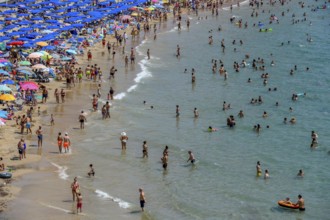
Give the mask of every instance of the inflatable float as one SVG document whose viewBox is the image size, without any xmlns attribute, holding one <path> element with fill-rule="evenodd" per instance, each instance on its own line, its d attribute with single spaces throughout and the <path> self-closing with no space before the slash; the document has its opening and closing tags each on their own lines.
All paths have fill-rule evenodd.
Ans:
<svg viewBox="0 0 330 220">
<path fill-rule="evenodd" d="M 278 200 L 278 204 L 279 206 L 291 209 L 299 209 L 299 205 L 293 204 L 294 203 L 289 203 L 284 200 L 280 200 L 279 202 Z"/>
<path fill-rule="evenodd" d="M 272 32 L 272 28 L 267 28 L 269 29 L 266 28 L 264 29 L 260 29 L 259 32 Z"/>
<path fill-rule="evenodd" d="M 12 177 L 12 174 L 8 172 L 1 172 L 0 174 L 0 178 L 4 179 L 8 179 Z"/>
</svg>

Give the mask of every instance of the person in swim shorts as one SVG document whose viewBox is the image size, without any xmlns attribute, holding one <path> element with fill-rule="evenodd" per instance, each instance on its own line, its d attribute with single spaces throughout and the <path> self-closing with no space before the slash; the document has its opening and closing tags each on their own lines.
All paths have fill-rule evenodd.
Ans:
<svg viewBox="0 0 330 220">
<path fill-rule="evenodd" d="M 299 210 L 301 211 L 305 211 L 305 209 L 304 200 L 300 194 L 298 196 L 298 200 L 296 204 L 297 205 L 299 205 Z"/>
<path fill-rule="evenodd" d="M 42 128 L 40 125 L 39 128 L 36 132 L 38 139 L 38 147 L 42 147 L 43 137 L 43 133 Z"/>
<path fill-rule="evenodd" d="M 194 164 L 195 160 L 194 156 L 192 152 L 193 151 L 188 151 L 189 157 L 187 161 L 188 163 L 190 160 L 191 164 Z"/>
<path fill-rule="evenodd" d="M 69 138 L 68 133 L 65 133 L 65 136 L 63 138 L 63 145 L 65 152 L 65 153 L 69 152 L 69 148 L 71 144 L 70 140 L 70 136 Z"/>
<path fill-rule="evenodd" d="M 139 194 L 140 206 L 142 210 L 143 211 L 144 211 L 144 207 L 146 202 L 146 200 L 144 192 L 142 188 L 139 188 Z"/>
<path fill-rule="evenodd" d="M 82 196 L 80 192 L 78 193 L 77 194 L 77 215 L 79 211 L 79 209 L 81 213 L 82 211 Z"/>
</svg>

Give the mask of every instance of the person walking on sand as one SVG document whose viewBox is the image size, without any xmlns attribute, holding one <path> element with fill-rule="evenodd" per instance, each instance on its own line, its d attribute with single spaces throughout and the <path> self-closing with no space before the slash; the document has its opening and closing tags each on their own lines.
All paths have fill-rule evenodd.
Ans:
<svg viewBox="0 0 330 220">
<path fill-rule="evenodd" d="M 58 135 L 57 139 L 59 151 L 60 155 L 62 152 L 63 138 L 63 137 L 60 131 L 58 134 Z"/>
<path fill-rule="evenodd" d="M 79 188 L 79 184 L 77 180 L 77 176 L 76 178 L 75 176 L 74 181 L 71 185 L 73 200 L 74 202 L 76 197 L 77 197 L 77 192 L 78 194 L 80 190 Z"/>
<path fill-rule="evenodd" d="M 56 103 L 60 103 L 59 99 L 60 95 L 60 93 L 57 87 L 54 92 L 55 100 L 56 98 Z"/>
<path fill-rule="evenodd" d="M 64 89 L 61 89 L 60 95 L 61 93 L 61 100 L 63 104 L 65 101 L 65 93 Z"/>
<path fill-rule="evenodd" d="M 139 188 L 139 195 L 140 205 L 142 212 L 144 211 L 144 207 L 146 202 L 145 194 L 142 188 Z"/>
<path fill-rule="evenodd" d="M 38 148 L 42 147 L 43 137 L 43 133 L 42 128 L 40 125 L 38 129 L 36 132 L 38 139 Z"/>
<path fill-rule="evenodd" d="M 67 132 L 66 132 L 64 137 L 63 138 L 63 145 L 65 153 L 68 153 L 70 149 L 69 149 L 71 144 L 70 137 L 69 137 Z"/>
<path fill-rule="evenodd" d="M 122 150 L 126 150 L 126 146 L 128 138 L 127 134 L 125 133 L 127 132 L 122 132 L 121 135 L 120 139 L 121 141 Z"/>
<path fill-rule="evenodd" d="M 80 123 L 80 129 L 84 129 L 84 124 L 87 120 L 84 114 L 84 111 L 81 111 L 81 113 L 78 118 Z"/>
<path fill-rule="evenodd" d="M 19 158 L 21 161 L 24 157 L 24 143 L 25 145 L 23 137 L 18 143 L 17 147 L 18 149 L 19 154 Z"/>
<path fill-rule="evenodd" d="M 77 215 L 79 211 L 79 209 L 81 214 L 82 210 L 82 196 L 80 192 L 78 193 L 77 194 Z"/>
</svg>

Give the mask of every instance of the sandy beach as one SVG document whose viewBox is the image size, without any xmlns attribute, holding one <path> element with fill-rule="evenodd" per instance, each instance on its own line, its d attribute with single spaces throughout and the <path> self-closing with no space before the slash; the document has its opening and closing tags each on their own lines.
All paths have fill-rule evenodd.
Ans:
<svg viewBox="0 0 330 220">
<path fill-rule="evenodd" d="M 226 142 L 225 137 L 218 139 L 204 131 L 210 125 L 206 123 L 224 123 L 211 118 L 201 110 L 201 116 L 210 120 L 201 125 L 199 121 L 191 115 L 185 116 L 185 111 L 192 111 L 183 108 L 181 119 L 174 118 L 174 106 L 165 106 L 158 103 L 155 107 L 157 114 L 153 111 L 146 117 L 145 110 L 150 110 L 149 104 L 157 103 L 156 98 L 145 105 L 143 103 L 145 96 L 139 97 L 141 100 L 127 99 L 122 98 L 137 88 L 138 74 L 142 72 L 143 65 L 139 65 L 147 56 L 146 45 L 140 50 L 139 46 L 148 41 L 147 45 L 158 45 L 149 43 L 154 37 L 153 26 L 157 27 L 157 39 L 172 31 L 177 31 L 178 21 L 173 17 L 172 12 L 168 13 L 168 21 L 149 20 L 150 33 L 144 33 L 143 28 L 134 41 L 131 35 L 132 28 L 137 28 L 133 25 L 117 33 L 122 35 L 125 31 L 128 37 L 124 47 L 118 45 L 113 35 L 107 35 L 105 41 L 115 45 L 111 52 L 116 51 L 115 58 L 108 52 L 107 46 L 102 46 L 102 41 L 85 49 L 83 56 L 77 55 L 75 68 L 82 68 L 83 73 L 88 65 L 96 65 L 101 68 L 102 78 L 95 81 L 87 79 L 84 73 L 82 83 L 76 82 L 68 89 L 65 80 L 53 80 L 50 83 L 44 83 L 49 93 L 47 103 L 38 103 L 32 115 L 32 134 L 20 134 L 20 127 L 14 120 L 8 120 L 5 127 L 0 127 L 0 154 L 3 159 L 2 163 L 12 172 L 13 176 L 8 182 L 0 179 L 0 219 L 24 219 L 27 215 L 29 218 L 44 219 L 47 214 L 48 219 L 154 219 L 154 209 L 141 213 L 138 199 L 138 186 L 160 192 L 162 190 L 167 191 L 167 186 L 174 187 L 173 192 L 167 200 L 173 207 L 162 201 L 155 205 L 169 212 L 174 210 L 184 217 L 190 216 L 192 219 L 200 219 L 197 213 L 194 217 L 194 209 L 184 208 L 184 202 L 178 202 L 177 197 L 184 197 L 182 194 L 189 194 L 191 191 L 184 189 L 190 186 L 190 176 L 200 188 L 195 186 L 194 192 L 208 190 L 207 186 L 212 190 L 209 193 L 210 201 L 216 200 L 217 192 L 230 200 L 232 197 L 242 202 L 244 199 L 261 201 L 254 195 L 247 196 L 238 190 L 245 187 L 233 187 L 236 191 L 232 195 L 226 194 L 225 186 L 234 185 L 245 181 L 236 180 L 241 175 L 244 177 L 244 175 L 252 175 L 246 172 L 243 175 L 241 170 L 226 165 L 220 166 L 220 161 L 225 159 L 217 157 L 211 162 L 200 162 L 197 171 L 210 175 L 207 179 L 195 170 L 185 165 L 187 146 L 181 146 L 177 149 L 173 147 L 176 139 L 184 140 L 184 143 L 194 139 L 186 133 L 195 134 L 196 137 L 202 133 L 204 143 L 210 141 L 227 144 L 221 153 L 227 156 L 225 153 L 229 148 L 236 148 L 232 142 L 238 141 L 252 146 L 254 142 L 242 137 L 233 138 L 233 141 Z M 171 147 L 171 157 L 174 153 L 177 156 L 170 160 L 178 167 L 178 171 L 173 169 L 169 171 L 180 176 L 188 175 L 188 181 L 179 181 L 169 178 L 168 173 L 162 170 L 159 154 L 163 150 L 165 143 L 159 143 L 154 139 L 159 127 L 168 126 L 168 130 L 174 133 L 159 134 L 161 138 L 168 140 Z M 190 84 L 190 74 L 182 86 L 166 79 L 160 86 L 190 95 L 197 91 L 204 80 L 197 74 L 198 86 Z M 71 185 L 75 176 L 80 184 L 80 191 L 83 196 L 83 212 L 77 215 L 76 202 L 72 202 Z M 58 153 L 57 136 L 60 131 L 63 134 L 67 132 L 70 137 L 72 145 L 69 153 Z M 192 28 L 200 23 L 207 26 L 207 16 L 200 18 L 191 11 L 188 13 L 187 9 L 182 9 L 183 19 L 180 24 L 186 28 L 186 19 L 193 17 Z M 234 175 L 230 181 L 223 184 L 220 180 L 218 189 L 213 193 L 213 186 L 208 186 L 207 180 L 218 174 L 220 177 L 227 172 Z M 145 170 L 152 170 L 161 174 L 155 177 L 147 173 L 144 180 L 134 178 L 132 174 L 136 170 L 124 169 L 123 164 L 129 164 L 131 167 L 138 167 Z M 244 38 L 244 33 L 236 31 L 238 26 L 234 24 L 230 27 L 233 35 L 226 38 L 227 51 L 237 47 L 244 59 L 242 47 L 231 45 L 231 38 Z M 169 78 L 175 79 L 186 68 L 192 67 L 183 60 L 191 55 L 186 53 L 190 48 L 183 48 L 183 59 L 177 62 L 181 62 L 181 66 L 169 73 Z M 215 134 L 229 136 L 235 133 L 250 130 L 250 124 L 244 123 L 244 120 L 237 122 L 243 124 L 242 129 L 227 131 L 226 126 L 219 126 L 214 131 L 222 130 Z M 217 50 L 212 50 L 211 44 L 207 44 L 207 38 L 202 40 L 202 48 L 210 47 L 210 50 L 202 54 L 226 59 L 224 53 L 220 53 L 220 41 L 213 44 L 219 44 Z M 141 143 L 147 138 L 152 157 L 154 154 L 158 155 L 152 159 L 140 161 Z M 268 158 L 268 155 L 262 151 L 265 149 L 254 149 L 250 151 L 237 150 L 254 162 L 257 156 Z M 149 122 L 149 127 L 140 126 L 145 129 L 144 134 L 134 120 L 125 121 L 128 118 L 154 118 L 155 122 Z M 23 137 L 27 146 L 26 158 L 18 160 L 17 142 Z M 120 132 L 128 130 L 129 144 L 127 152 L 122 151 L 119 140 Z M 204 214 L 203 204 L 207 198 L 189 197 L 190 203 L 196 202 L 203 216 L 211 216 L 214 214 L 206 211 Z M 89 170 L 89 164 L 98 164 L 98 160 L 109 161 L 109 164 L 103 162 L 104 166 L 96 167 L 96 176 L 91 178 L 86 175 Z M 162 48 L 170 47 L 174 55 L 168 59 L 175 57 L 176 40 L 180 39 L 179 35 L 163 43 Z M 111 118 L 103 120 L 101 109 L 104 104 L 109 101 L 111 105 Z M 37 135 L 35 133 L 39 126 L 42 126 L 44 136 L 43 148 L 37 148 Z M 65 103 L 57 103 L 54 94 L 55 89 L 65 89 Z M 154 53 L 158 48 L 150 47 L 152 59 L 159 61 L 149 65 L 154 68 L 163 63 Z M 86 129 L 80 129 L 78 118 L 81 111 L 84 111 L 87 121 L 85 122 Z M 134 64 L 125 65 L 125 56 L 129 57 L 132 49 L 137 56 Z M 223 32 L 215 32 L 215 26 L 209 28 L 208 34 L 216 38 L 223 37 Z M 234 103 L 236 98 L 245 104 L 233 104 L 236 112 L 237 108 L 244 107 L 248 112 L 250 107 L 246 107 L 245 100 L 231 96 Z M 92 96 L 100 92 L 97 111 L 93 111 Z M 167 103 L 176 99 L 176 95 L 170 96 L 159 89 L 159 97 L 167 96 Z M 264 147 L 279 141 L 270 141 L 257 137 L 250 138 L 262 142 Z M 242 212 L 249 213 L 254 211 L 257 213 L 261 210 L 256 211 L 248 204 L 241 202 L 240 205 L 246 205 Z M 245 74 L 246 69 L 241 68 L 243 73 L 234 75 L 234 72 L 228 79 L 234 80 Z M 108 93 L 111 86 L 115 91 L 114 100 L 108 100 Z M 108 130 L 108 133 L 97 134 L 97 124 Z M 241 160 L 241 155 L 225 158 L 234 163 Z M 229 89 L 232 84 L 223 81 L 215 88 L 222 87 Z M 221 94 L 220 98 L 214 101 L 221 104 L 230 94 Z M 257 185 L 261 191 L 268 186 L 260 185 L 254 177 L 251 185 Z M 109 79 L 110 67 L 117 69 L 114 79 Z M 230 109 L 221 111 L 221 107 L 214 114 L 233 114 Z M 236 7 L 237 1 L 226 1 L 223 7 L 227 7 L 227 11 L 232 3 Z M 189 101 L 199 104 L 194 98 L 188 100 L 180 99 L 183 107 Z M 22 111 L 15 112 L 16 115 L 24 115 L 30 106 L 24 106 Z M 169 120 L 159 122 L 158 117 L 169 114 Z M 228 216 L 239 219 L 245 219 L 236 213 L 229 213 Z M 97 144 L 99 142 L 109 145 L 100 152 L 97 147 L 102 148 Z M 204 95 L 206 100 L 218 95 L 212 93 Z M 156 200 L 155 195 L 147 195 L 147 201 Z M 90 50 L 93 57 L 90 61 L 87 58 L 87 51 Z M 200 13 L 209 15 L 211 10 L 200 10 Z M 53 114 L 55 125 L 50 124 L 51 114 Z M 101 185 L 102 179 L 107 179 L 108 185 Z M 203 65 L 196 59 L 195 68 Z M 188 84 L 189 91 L 179 90 Z M 139 103 L 140 105 L 127 105 L 127 102 Z M 199 150 L 204 153 L 212 152 L 208 149 Z M 282 196 L 280 193 L 292 193 L 292 192 L 279 192 L 275 196 Z M 200 126 L 196 132 L 190 128 Z M 104 208 L 109 216 L 103 216 Z M 309 128 L 303 127 L 302 130 L 309 132 Z M 218 74 L 212 75 L 216 82 Z M 280 159 L 269 159 L 269 161 L 280 161 Z M 265 181 L 266 185 L 276 187 Z M 40 106 L 40 115 L 36 108 Z M 126 176 L 125 182 L 119 182 Z M 133 189 L 125 186 L 137 186 Z M 267 202 L 273 198 L 265 198 Z M 102 32 L 99 26 L 97 32 Z M 273 110 L 275 107 L 273 105 L 269 109 Z M 251 108 L 251 113 L 257 110 Z M 254 175 L 254 165 L 251 168 Z M 212 158 L 212 153 L 209 154 L 209 158 Z M 20 207 L 20 212 L 17 211 L 17 207 Z M 247 43 L 244 39 L 244 47 Z M 293 105 L 295 110 L 299 108 Z M 287 170 L 282 167 L 279 170 Z M 156 183 L 164 183 L 164 186 Z M 296 185 L 304 185 L 304 182 Z M 155 93 L 154 89 L 149 92 Z M 144 83 L 139 84 L 142 87 Z M 230 206 L 233 207 L 234 202 Z"/>
<path fill-rule="evenodd" d="M 69 157 L 80 153 L 76 152 L 69 155 L 58 155 L 56 139 L 57 131 L 66 131 L 74 129 L 79 129 L 78 116 L 81 109 L 86 109 L 89 115 L 90 113 L 91 97 L 81 97 L 82 90 L 89 89 L 93 89 L 97 90 L 97 84 L 108 81 L 110 67 L 115 66 L 118 71 L 116 74 L 116 81 L 114 86 L 117 94 L 121 91 L 125 91 L 134 79 L 139 69 L 137 64 L 125 68 L 124 57 L 130 54 L 130 48 L 134 48 L 140 44 L 146 37 L 151 37 L 142 32 L 133 41 L 130 32 L 136 26 L 128 26 L 128 28 L 119 31 L 118 34 L 127 33 L 128 37 L 124 48 L 117 45 L 116 40 L 113 35 L 108 35 L 105 40 L 116 46 L 116 55 L 113 61 L 112 54 L 108 54 L 107 49 L 103 47 L 101 42 L 91 47 L 87 48 L 83 56 L 76 56 L 77 60 L 77 67 L 84 69 L 89 65 L 96 64 L 101 67 L 103 74 L 103 79 L 94 83 L 89 80 L 84 79 L 81 84 L 76 82 L 74 87 L 68 89 L 64 80 L 53 80 L 49 83 L 44 83 L 49 93 L 47 103 L 38 103 L 33 112 L 32 129 L 33 134 L 21 135 L 19 132 L 20 126 L 16 124 L 15 120 L 8 120 L 5 127 L 0 128 L 0 133 L 1 143 L 0 154 L 3 158 L 3 164 L 13 172 L 13 177 L 9 180 L 1 182 L 0 214 L 7 218 L 11 218 L 11 210 L 18 206 L 25 207 L 21 215 L 15 215 L 15 218 L 22 218 L 25 214 L 33 216 L 40 220 L 45 213 L 53 217 L 49 219 L 73 219 L 66 214 L 75 214 L 75 205 L 70 198 L 70 191 L 71 179 L 64 181 L 58 177 L 62 168 L 55 164 L 49 163 L 49 159 L 55 160 L 59 157 Z M 109 208 L 113 218 L 119 219 L 124 217 L 129 220 L 131 215 L 124 210 L 119 209 L 116 203 L 110 204 Z M 27 146 L 26 157 L 22 160 L 12 159 L 18 157 L 17 142 L 23 137 Z M 66 93 L 66 103 L 61 104 L 57 104 L 53 93 L 56 88 L 64 89 Z M 34 132 L 37 130 L 38 126 L 42 126 L 44 135 L 44 143 L 41 149 L 37 147 L 37 138 Z M 92 61 L 87 61 L 87 50 L 91 50 L 93 57 Z M 31 106 L 24 106 L 21 112 L 16 113 L 16 115 L 22 115 Z M 50 125 L 50 114 L 54 114 L 55 125 Z M 159 24 L 158 19 L 149 21 L 150 26 L 154 24 Z M 70 204 L 69 207 L 61 208 L 61 203 L 64 202 Z M 32 205 L 25 200 L 38 201 Z M 35 109 L 40 106 L 40 115 Z M 9 212 L 5 212 L 10 201 Z M 81 214 L 87 218 L 89 214 Z M 83 195 L 85 190 L 90 190 L 82 188 Z M 111 103 L 115 106 L 115 100 Z M 139 57 L 136 63 L 142 58 Z M 88 206 L 85 211 L 88 213 Z M 97 32 L 101 32 L 100 27 Z M 72 134 L 73 142 L 75 138 Z M 133 219 L 137 218 L 133 214 Z M 75 134 L 82 135 L 85 133 Z M 41 94 L 41 90 L 37 93 Z"/>
</svg>

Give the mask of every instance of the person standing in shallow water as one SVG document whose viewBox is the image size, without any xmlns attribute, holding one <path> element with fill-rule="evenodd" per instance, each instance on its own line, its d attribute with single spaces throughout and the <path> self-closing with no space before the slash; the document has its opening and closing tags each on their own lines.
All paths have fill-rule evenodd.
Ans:
<svg viewBox="0 0 330 220">
<path fill-rule="evenodd" d="M 143 158 L 148 158 L 148 150 L 147 141 L 144 141 L 143 144 L 142 149 L 143 147 Z"/>
<path fill-rule="evenodd" d="M 127 132 L 122 132 L 121 135 L 120 139 L 121 141 L 122 150 L 126 150 L 126 146 L 128 138 L 127 134 L 125 133 Z"/>
<path fill-rule="evenodd" d="M 78 118 L 80 123 L 80 129 L 84 129 L 84 124 L 87 120 L 84 114 L 84 111 L 81 111 L 81 113 Z"/>
<path fill-rule="evenodd" d="M 139 197 L 141 210 L 144 211 L 144 207 L 146 202 L 145 194 L 142 188 L 139 188 Z"/>
<path fill-rule="evenodd" d="M 256 166 L 257 176 L 258 177 L 262 175 L 262 173 L 260 161 L 258 161 Z"/>
</svg>

